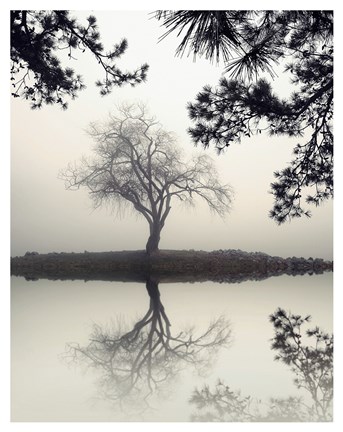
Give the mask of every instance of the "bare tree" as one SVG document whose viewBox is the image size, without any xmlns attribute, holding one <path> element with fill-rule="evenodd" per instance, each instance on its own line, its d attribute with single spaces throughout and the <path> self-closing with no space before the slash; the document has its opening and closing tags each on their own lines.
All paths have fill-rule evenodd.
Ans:
<svg viewBox="0 0 343 432">
<path fill-rule="evenodd" d="M 194 205 L 196 196 L 202 198 L 212 211 L 223 217 L 229 211 L 232 198 L 231 188 L 227 185 L 221 185 L 218 179 L 218 175 L 211 158 L 203 154 L 195 157 L 189 162 L 184 162 L 181 153 L 172 134 L 165 131 L 155 119 L 149 116 L 143 104 L 119 107 L 119 116 L 109 115 L 109 121 L 103 124 L 92 124 L 90 133 L 96 143 L 94 149 L 95 157 L 91 159 L 82 158 L 81 163 L 68 166 L 61 174 L 67 189 L 73 190 L 85 187 L 89 192 L 96 208 L 108 202 L 120 208 L 126 205 L 140 213 L 148 221 L 150 233 L 145 249 L 149 255 L 157 251 L 160 239 L 160 234 L 170 211 L 173 198 Z"/>
<path fill-rule="evenodd" d="M 107 399 L 117 403 L 123 408 L 127 408 L 131 406 L 146 408 L 148 404 L 148 398 L 157 392 L 161 392 L 166 385 L 171 383 L 185 366 L 191 365 L 199 370 L 206 370 L 213 362 L 213 357 L 220 347 L 229 345 L 231 338 L 231 329 L 229 321 L 222 316 L 211 322 L 206 330 L 198 336 L 192 327 L 173 335 L 170 329 L 171 325 L 160 298 L 157 280 L 148 278 L 146 285 L 150 300 L 148 311 L 130 330 L 124 328 L 120 323 L 112 328 L 107 329 L 98 325 L 94 325 L 92 334 L 89 339 L 89 345 L 81 346 L 77 343 L 68 344 L 65 355 L 66 359 L 79 362 L 100 371 L 100 386 L 103 396 Z"/>
</svg>

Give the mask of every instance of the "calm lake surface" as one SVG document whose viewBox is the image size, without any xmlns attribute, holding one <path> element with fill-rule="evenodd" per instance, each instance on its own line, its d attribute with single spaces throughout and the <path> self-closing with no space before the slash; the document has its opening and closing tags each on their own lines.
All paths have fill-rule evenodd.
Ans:
<svg viewBox="0 0 343 432">
<path fill-rule="evenodd" d="M 295 387 L 291 371 L 283 364 L 274 360 L 275 353 L 270 348 L 273 329 L 268 317 L 279 307 L 297 314 L 312 316 L 312 327 L 317 326 L 328 332 L 333 332 L 332 272 L 320 275 L 286 276 L 272 277 L 262 281 L 248 281 L 240 283 L 159 283 L 159 316 L 153 307 L 148 317 L 151 299 L 144 283 L 88 281 L 28 281 L 20 277 L 12 277 L 11 316 L 11 343 L 12 421 L 80 421 L 190 421 L 196 407 L 189 403 L 193 390 L 207 384 L 211 387 L 221 380 L 233 390 L 241 390 L 241 395 L 267 402 L 270 397 L 308 396 Z M 140 343 L 145 344 L 141 334 L 133 341 L 133 332 L 145 316 L 145 330 L 153 321 L 153 316 L 161 324 L 170 323 L 168 330 L 172 339 L 189 340 L 185 329 L 192 329 L 192 341 L 205 333 L 213 322 L 229 324 L 230 336 L 228 346 L 217 345 L 212 353 L 201 350 L 201 359 L 207 358 L 207 367 L 195 357 L 179 357 L 167 363 L 154 363 L 148 374 L 141 363 L 133 361 L 134 349 L 140 350 Z M 121 398 L 117 399 L 116 384 L 117 376 L 108 370 L 109 359 L 108 354 L 108 337 L 115 334 L 117 339 L 129 333 L 132 345 L 122 345 L 121 362 L 116 365 L 118 375 L 127 373 L 126 354 L 137 370 L 134 388 L 121 393 Z M 92 351 L 92 359 L 70 348 L 89 346 L 97 338 L 97 351 Z M 99 360 L 95 367 L 94 356 Z M 142 361 L 150 361 L 143 356 Z"/>
</svg>

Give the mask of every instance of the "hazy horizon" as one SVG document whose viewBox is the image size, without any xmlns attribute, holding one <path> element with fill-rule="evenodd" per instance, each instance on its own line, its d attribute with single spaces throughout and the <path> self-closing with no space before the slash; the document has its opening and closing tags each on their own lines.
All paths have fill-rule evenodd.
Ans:
<svg viewBox="0 0 343 432">
<path fill-rule="evenodd" d="M 242 408 L 253 414 L 273 411 L 279 401 L 286 421 L 270 423 L 285 432 L 303 409 L 314 419 L 302 421 L 301 428 L 309 430 L 324 424 L 314 410 L 317 402 L 307 387 L 297 388 L 292 364 L 274 360 L 282 351 L 270 348 L 280 329 L 271 318 L 281 308 L 287 313 L 312 318 L 302 324 L 298 347 L 309 347 L 310 363 L 317 352 L 322 359 L 322 343 L 305 330 L 317 328 L 330 336 L 335 332 L 334 357 L 330 349 L 326 352 L 325 364 L 330 377 L 334 369 L 334 396 L 332 400 L 333 418 L 328 425 L 335 430 L 341 422 L 339 368 L 332 367 L 340 356 L 340 343 L 336 344 L 341 316 L 337 309 L 340 302 L 338 257 L 339 253 L 339 146 L 335 148 L 335 198 L 316 206 L 306 204 L 307 189 L 302 191 L 304 208 L 312 213 L 312 218 L 296 218 L 279 225 L 268 216 L 273 204 L 270 184 L 276 180 L 273 173 L 287 167 L 294 158 L 293 150 L 297 143 L 306 143 L 306 137 L 270 136 L 266 131 L 233 144 L 219 155 L 214 148 L 195 147 L 187 131 L 192 124 L 186 107 L 207 84 L 215 88 L 224 74 L 224 64 L 213 64 L 204 58 L 176 57 L 175 51 L 182 38 L 176 31 L 158 43 L 166 28 L 149 14 L 161 7 L 189 10 L 208 9 L 209 3 L 125 3 L 122 10 L 108 10 L 113 4 L 83 2 L 81 11 L 79 3 L 68 4 L 70 15 L 84 26 L 89 15 L 96 16 L 101 42 L 106 53 L 124 38 L 128 40 L 128 49 L 115 63 L 121 71 L 132 71 L 145 63 L 149 65 L 146 82 L 133 87 L 123 85 L 102 98 L 94 82 L 104 79 L 103 69 L 88 52 L 75 51 L 71 61 L 65 48 L 56 53 L 64 59 L 63 64 L 82 76 L 86 88 L 73 100 L 66 98 L 68 109 L 64 111 L 56 104 L 32 110 L 28 101 L 8 95 L 3 98 L 9 105 L 9 174 L 5 188 L 10 200 L 8 237 L 11 257 L 22 256 L 27 252 L 55 253 L 145 250 L 149 232 L 147 221 L 136 212 L 119 213 L 116 208 L 94 208 L 86 190 L 68 191 L 59 176 L 60 171 L 85 156 L 92 157 L 94 142 L 87 132 L 91 123 L 103 122 L 123 103 L 144 103 L 166 131 L 174 133 L 186 159 L 195 154 L 205 154 L 212 157 L 222 183 L 231 185 L 234 195 L 231 212 L 223 219 L 213 214 L 202 201 L 192 208 L 175 200 L 162 232 L 160 250 L 205 250 L 230 249 L 266 253 L 272 256 L 335 259 L 335 272 L 271 275 L 267 272 L 254 280 L 234 275 L 226 278 L 217 273 L 214 281 L 204 281 L 195 269 L 186 283 L 166 276 L 164 283 L 148 277 L 146 283 L 132 281 L 120 267 L 118 272 L 124 281 L 90 279 L 96 272 L 96 264 L 77 273 L 77 263 L 70 266 L 81 279 L 59 280 L 43 270 L 39 279 L 23 268 L 22 276 L 15 276 L 15 264 L 5 284 L 2 301 L 6 351 L 3 386 L 3 429 L 38 429 L 48 422 L 51 429 L 74 429 L 80 421 L 84 430 L 107 429 L 132 430 L 175 429 L 175 422 L 186 422 L 189 430 L 207 429 L 209 423 L 192 417 L 196 410 L 191 400 L 195 390 L 207 387 L 212 391 L 220 380 L 243 401 Z M 208 368 L 198 368 L 196 356 L 185 357 L 182 362 L 158 349 L 152 354 L 164 336 L 168 350 L 183 343 L 192 354 L 199 338 L 220 317 L 230 331 L 227 346 L 205 347 L 198 359 L 203 362 L 210 353 Z M 133 392 L 120 393 L 120 382 L 105 378 L 133 376 L 140 357 L 147 363 L 152 379 L 159 370 L 166 379 L 156 379 L 153 389 L 144 369 L 139 369 Z M 288 98 L 295 89 L 281 64 L 275 67 L 276 76 L 263 75 L 271 85 L 273 92 L 282 98 Z M 96 343 L 94 363 L 70 357 L 70 347 L 92 348 Z M 283 4 L 285 10 L 320 10 L 323 6 L 309 1 Z M 253 417 L 233 422 L 234 428 L 264 430 L 266 422 L 254 422 Z M 339 79 L 335 82 L 334 135 L 339 142 Z M 339 5 L 326 7 L 335 11 L 335 40 L 339 39 Z M 224 420 L 212 422 L 220 428 L 226 426 L 230 408 L 221 409 Z M 245 2 L 233 5 L 242 10 L 253 10 L 256 4 Z M 258 3 L 259 10 L 268 11 L 276 5 Z M 339 51 L 335 56 L 335 76 L 339 76 Z M 139 328 L 129 345 L 124 336 Z M 162 321 L 162 331 L 153 333 L 155 323 Z M 206 404 L 198 413 L 205 414 L 212 407 Z M 222 11 L 224 4 L 215 3 L 210 6 Z M 111 260 L 110 267 L 115 275 L 117 264 Z M 140 412 L 142 400 L 149 409 Z M 293 360 L 302 359 L 303 348 Z M 315 379 L 322 380 L 324 368 Z M 7 19 L 14 6 L 9 5 Z M 170 362 L 164 367 L 163 356 Z M 8 39 L 11 32 L 4 26 Z"/>
<path fill-rule="evenodd" d="M 105 97 L 100 96 L 94 82 L 103 75 L 94 58 L 79 52 L 76 60 L 69 65 L 82 75 L 87 86 L 77 99 L 68 101 L 69 109 L 63 112 L 58 106 L 43 106 L 42 110 L 32 111 L 28 102 L 18 99 L 11 102 L 11 256 L 22 255 L 27 251 L 48 252 L 72 252 L 144 249 L 148 234 L 148 227 L 145 221 L 134 214 L 127 214 L 120 218 L 106 209 L 93 210 L 86 191 L 69 192 L 65 190 L 63 182 L 58 179 L 58 172 L 70 162 L 79 160 L 83 154 L 90 156 L 93 142 L 86 132 L 90 122 L 102 121 L 121 102 L 143 101 L 167 130 L 175 132 L 180 145 L 188 156 L 197 150 L 213 156 L 223 183 L 231 184 L 235 194 L 232 211 L 224 221 L 214 216 L 201 204 L 194 208 L 182 208 L 175 201 L 161 236 L 160 249 L 194 249 L 198 250 L 239 249 L 250 252 L 258 251 L 283 257 L 294 256 L 333 259 L 333 204 L 331 200 L 317 208 L 309 206 L 313 215 L 311 219 L 300 218 L 279 226 L 267 216 L 273 202 L 269 184 L 274 181 L 273 172 L 286 167 L 293 157 L 292 150 L 298 140 L 285 137 L 272 138 L 265 134 L 243 140 L 241 144 L 233 144 L 220 156 L 212 149 L 195 148 L 186 131 L 191 124 L 187 115 L 186 104 L 194 99 L 205 84 L 217 85 L 224 67 L 213 65 L 204 59 L 199 59 L 194 63 L 191 57 L 174 57 L 177 42 L 172 36 L 157 44 L 163 30 L 155 19 L 149 19 L 148 11 L 92 11 L 97 18 L 102 42 L 107 49 L 125 37 L 128 41 L 128 50 L 118 62 L 119 68 L 131 70 L 146 62 L 150 65 L 147 82 L 131 88 L 125 86 L 113 90 L 112 94 Z M 292 90 L 287 77 L 278 68 L 279 76 L 271 83 L 275 91 L 286 97 Z M 83 11 L 71 13 L 83 21 L 91 12 Z"/>
</svg>

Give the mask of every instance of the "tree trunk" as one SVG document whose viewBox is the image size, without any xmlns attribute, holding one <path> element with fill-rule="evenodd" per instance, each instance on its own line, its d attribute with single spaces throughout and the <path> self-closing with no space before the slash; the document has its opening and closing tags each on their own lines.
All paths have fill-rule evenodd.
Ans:
<svg viewBox="0 0 343 432">
<path fill-rule="evenodd" d="M 160 299 L 160 294 L 158 286 L 158 281 L 154 278 L 150 276 L 149 276 L 146 282 L 146 288 L 148 292 L 153 308 L 155 311 L 159 309 L 161 304 Z"/>
<path fill-rule="evenodd" d="M 161 228 L 159 223 L 154 223 L 150 228 L 150 235 L 146 245 L 146 252 L 149 256 L 158 251 L 158 244 L 159 246 Z"/>
</svg>

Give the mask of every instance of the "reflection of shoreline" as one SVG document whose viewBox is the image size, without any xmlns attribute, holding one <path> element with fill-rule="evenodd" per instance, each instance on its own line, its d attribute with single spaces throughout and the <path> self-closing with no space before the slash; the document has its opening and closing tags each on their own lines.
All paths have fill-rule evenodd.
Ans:
<svg viewBox="0 0 343 432">
<path fill-rule="evenodd" d="M 22 276 L 28 279 L 37 279 L 41 278 L 54 279 L 106 280 L 115 281 L 145 281 L 148 275 L 152 275 L 162 282 L 197 282 L 206 281 L 229 282 L 241 282 L 247 280 L 262 280 L 272 276 L 285 275 L 319 274 L 333 269 L 333 262 L 320 259 L 288 258 L 273 257 L 262 253 L 250 253 L 237 250 L 219 251 L 210 252 L 200 251 L 161 251 L 153 257 L 147 257 L 143 251 L 110 252 L 100 253 L 58 253 L 40 254 L 33 252 L 21 257 L 11 258 L 11 275 Z"/>
</svg>

